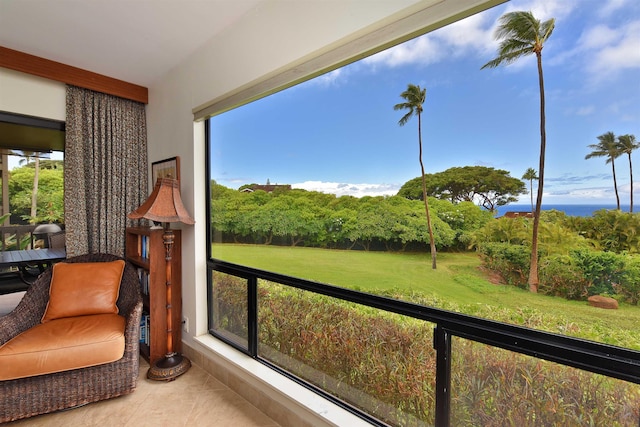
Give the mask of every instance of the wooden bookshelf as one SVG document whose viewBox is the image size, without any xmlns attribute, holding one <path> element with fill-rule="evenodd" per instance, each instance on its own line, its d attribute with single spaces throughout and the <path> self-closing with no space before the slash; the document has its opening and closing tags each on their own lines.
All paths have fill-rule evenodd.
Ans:
<svg viewBox="0 0 640 427">
<path fill-rule="evenodd" d="M 146 338 L 143 342 L 141 332 L 140 353 L 151 364 L 166 354 L 167 348 L 166 263 L 162 229 L 152 229 L 148 227 L 134 227 L 126 229 L 126 259 L 137 267 L 138 273 L 141 280 L 141 289 L 143 297 L 143 319 L 140 330 L 146 329 Z M 181 352 L 181 315 L 182 311 L 181 288 L 181 230 L 173 230 L 175 236 L 171 260 L 172 312 L 172 338 L 174 351 Z"/>
</svg>

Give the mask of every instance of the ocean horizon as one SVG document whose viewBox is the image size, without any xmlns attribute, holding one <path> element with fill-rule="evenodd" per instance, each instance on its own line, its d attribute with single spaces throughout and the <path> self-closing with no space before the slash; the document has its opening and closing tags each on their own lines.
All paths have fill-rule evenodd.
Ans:
<svg viewBox="0 0 640 427">
<path fill-rule="evenodd" d="M 556 210 L 561 211 L 570 216 L 592 216 L 594 212 L 604 209 L 610 210 L 614 210 L 617 208 L 616 204 L 543 204 L 540 210 Z M 507 212 L 531 212 L 531 204 L 509 204 L 507 205 L 498 207 L 496 217 L 502 216 Z M 629 212 L 630 205 L 621 205 L 621 212 Z"/>
</svg>

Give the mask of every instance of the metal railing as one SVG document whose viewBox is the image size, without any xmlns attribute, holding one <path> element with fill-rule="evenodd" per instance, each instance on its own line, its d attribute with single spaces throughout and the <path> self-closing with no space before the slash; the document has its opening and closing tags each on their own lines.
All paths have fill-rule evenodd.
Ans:
<svg viewBox="0 0 640 427">
<path fill-rule="evenodd" d="M 13 225 L 9 226 L 0 226 L 0 251 L 27 249 L 33 248 L 36 240 L 36 236 L 34 236 L 34 231 L 37 225 Z"/>
<path fill-rule="evenodd" d="M 517 353 L 633 383 L 640 384 L 640 352 L 633 350 L 498 322 L 430 307 L 291 277 L 211 259 L 208 263 L 209 289 L 209 332 L 259 361 L 272 365 L 258 354 L 258 279 L 334 298 L 435 324 L 433 339 L 436 353 L 435 426 L 449 426 L 451 410 L 451 378 L 452 344 L 453 336 Z M 246 304 L 248 324 L 247 345 L 241 345 L 216 331 L 212 326 L 214 321 L 212 283 L 214 271 L 245 279 L 248 287 Z M 320 393 L 342 405 L 344 403 L 324 393 Z M 375 423 L 375 419 L 365 414 L 365 418 Z"/>
</svg>

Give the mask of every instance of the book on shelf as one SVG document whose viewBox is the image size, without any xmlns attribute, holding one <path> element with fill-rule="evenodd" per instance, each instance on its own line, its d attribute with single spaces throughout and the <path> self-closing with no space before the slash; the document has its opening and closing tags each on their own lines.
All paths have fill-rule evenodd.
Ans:
<svg viewBox="0 0 640 427">
<path fill-rule="evenodd" d="M 137 270 L 140 283 L 140 287 L 142 295 L 149 295 L 149 273 L 146 269 L 142 268 L 138 268 Z"/>
<path fill-rule="evenodd" d="M 149 246 L 150 240 L 149 236 L 145 235 L 141 235 L 140 238 L 140 247 L 139 254 L 140 252 L 142 258 L 147 259 L 149 258 Z"/>
<path fill-rule="evenodd" d="M 149 345 L 149 314 L 145 313 L 143 313 L 141 318 L 139 340 L 141 344 L 144 344 Z"/>
<path fill-rule="evenodd" d="M 144 327 L 144 312 L 142 316 L 141 315 L 139 334 L 139 341 L 140 343 L 144 343 L 146 338 L 146 331 Z"/>
</svg>

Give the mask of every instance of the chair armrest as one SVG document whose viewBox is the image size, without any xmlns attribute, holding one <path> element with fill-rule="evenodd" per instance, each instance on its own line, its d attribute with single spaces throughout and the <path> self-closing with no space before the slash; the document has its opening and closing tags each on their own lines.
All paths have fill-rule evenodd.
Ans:
<svg viewBox="0 0 640 427">
<path fill-rule="evenodd" d="M 123 314 L 126 322 L 125 327 L 125 342 L 130 340 L 139 343 L 139 333 L 140 323 L 142 314 L 143 304 L 141 299 L 126 315 Z M 138 351 L 136 349 L 136 354 Z"/>
<path fill-rule="evenodd" d="M 49 286 L 51 279 L 51 270 L 49 269 L 38 277 L 25 294 L 23 298 L 15 309 L 7 315 L 0 317 L 0 346 L 22 332 L 40 323 L 47 306 L 49 299 Z"/>
</svg>

